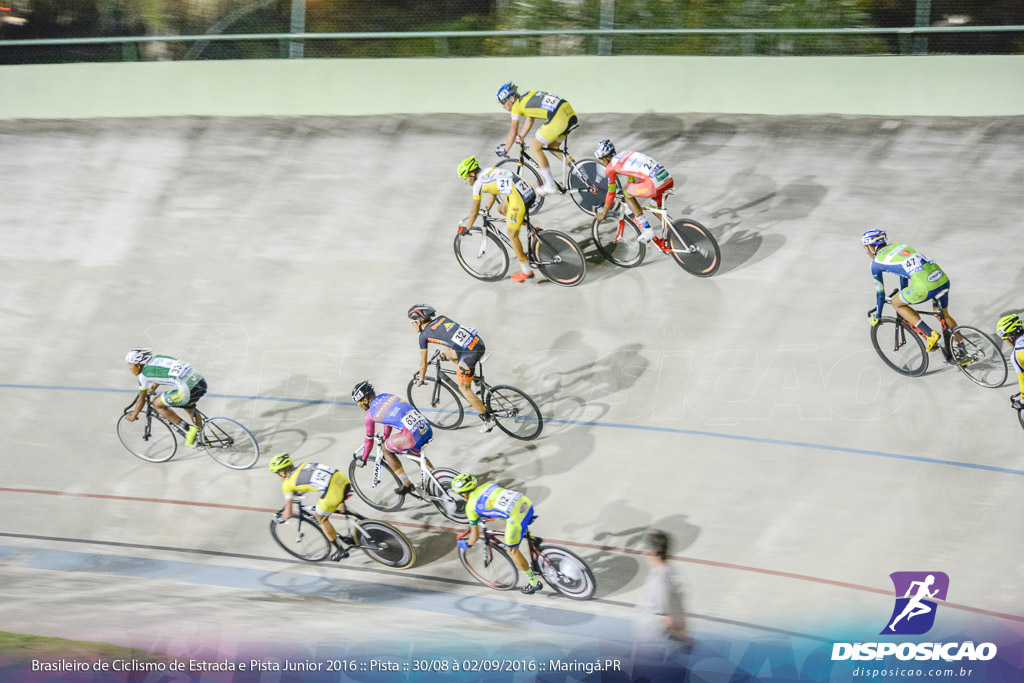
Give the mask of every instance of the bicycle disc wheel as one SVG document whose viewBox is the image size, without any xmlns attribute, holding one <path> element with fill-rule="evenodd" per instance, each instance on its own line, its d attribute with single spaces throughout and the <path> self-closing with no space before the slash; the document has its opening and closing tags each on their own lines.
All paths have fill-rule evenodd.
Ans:
<svg viewBox="0 0 1024 683">
<path fill-rule="evenodd" d="M 174 456 L 177 446 L 177 439 L 172 428 L 155 417 L 150 417 L 142 413 L 134 422 L 128 422 L 123 414 L 117 424 L 117 433 L 120 440 L 127 450 L 137 457 L 151 463 L 157 463 L 166 462 Z"/>
<path fill-rule="evenodd" d="M 498 385 L 490 388 L 486 403 L 487 408 L 495 418 L 497 426 L 508 435 L 519 440 L 533 440 L 541 433 L 543 426 L 543 420 L 539 408 L 532 398 L 519 389 L 509 385 Z"/>
<path fill-rule="evenodd" d="M 385 461 L 381 463 L 381 480 L 374 488 L 375 464 L 371 453 L 371 458 L 361 467 L 361 460 L 351 459 L 348 470 L 348 476 L 354 490 L 358 497 L 371 507 L 378 510 L 388 512 L 396 511 L 402 507 L 405 499 L 405 494 L 399 494 L 394 491 L 402 485 L 398 477 Z"/>
<path fill-rule="evenodd" d="M 385 566 L 400 569 L 404 569 L 413 565 L 416 558 L 415 551 L 408 539 L 397 529 L 386 523 L 372 520 L 354 522 L 354 539 L 360 550 L 373 560 Z"/>
<path fill-rule="evenodd" d="M 519 572 L 512 559 L 504 549 L 491 546 L 485 543 L 483 539 L 479 539 L 477 543 L 470 549 L 459 548 L 459 558 L 463 565 L 473 578 L 484 585 L 497 590 L 510 590 L 516 586 Z"/>
<path fill-rule="evenodd" d="M 583 560 L 567 549 L 557 546 L 545 546 L 538 547 L 540 557 L 538 564 L 545 581 L 556 590 L 567 597 L 577 600 L 584 600 L 592 598 L 596 589 L 596 581 L 592 572 Z"/>
<path fill-rule="evenodd" d="M 597 160 L 587 159 L 575 163 L 568 173 L 568 181 L 571 198 L 581 210 L 590 215 L 594 215 L 603 205 L 607 194 L 608 181 L 605 172 L 605 168 Z"/>
<path fill-rule="evenodd" d="M 437 381 L 435 377 L 426 376 L 424 386 L 418 386 L 415 378 L 411 380 L 407 388 L 407 394 L 410 404 L 425 417 L 433 427 L 444 430 L 455 429 L 461 425 L 464 415 L 464 410 L 458 393 L 443 381 Z"/>
<path fill-rule="evenodd" d="M 913 330 L 901 325 L 898 331 L 896 318 L 884 317 L 871 329 L 870 335 L 872 344 L 878 354 L 888 367 L 900 374 L 913 377 L 923 375 L 928 366 L 928 358 L 923 340 Z"/>
<path fill-rule="evenodd" d="M 504 168 L 514 173 L 524 180 L 534 191 L 535 195 L 535 200 L 530 209 L 531 214 L 535 214 L 540 211 L 546 196 L 540 194 L 537 190 L 543 183 L 543 179 L 535 168 L 527 164 L 521 164 L 518 158 L 506 158 L 495 165 L 500 168 Z"/>
<path fill-rule="evenodd" d="M 450 493 L 451 483 L 459 473 L 449 468 L 435 468 L 432 473 L 437 483 L 427 480 L 431 489 L 429 495 L 433 498 L 431 501 L 442 515 L 453 522 L 464 525 L 468 523 L 465 508 L 466 501 L 459 495 Z M 440 490 L 436 489 L 440 485 Z"/>
<path fill-rule="evenodd" d="M 479 227 L 474 227 L 465 235 L 456 232 L 454 247 L 456 258 L 465 271 L 475 278 L 485 281 L 496 281 L 502 279 L 508 270 L 509 257 L 500 239 L 489 231 L 485 232 Z"/>
<path fill-rule="evenodd" d="M 606 259 L 616 265 L 626 268 L 637 266 L 643 261 L 646 250 L 646 245 L 638 240 L 641 233 L 639 228 L 628 218 L 624 217 L 617 219 L 612 216 L 602 221 L 594 220 L 592 226 L 592 235 L 596 248 Z"/>
<path fill-rule="evenodd" d="M 575 286 L 582 282 L 586 274 L 586 261 L 582 251 L 579 247 L 568 235 L 555 231 L 546 230 L 538 232 L 532 248 L 534 260 L 537 264 L 540 271 L 550 280 L 556 284 L 564 286 Z"/>
<path fill-rule="evenodd" d="M 983 387 L 994 388 L 1002 386 L 1008 376 L 1008 364 L 997 343 L 988 335 L 974 327 L 961 325 L 953 329 L 951 334 L 961 334 L 963 342 L 957 342 L 951 337 L 950 348 L 954 363 L 971 380 Z"/>
<path fill-rule="evenodd" d="M 681 219 L 669 225 L 668 243 L 671 250 L 671 254 L 678 265 L 688 272 L 699 277 L 708 277 L 716 273 L 721 264 L 720 250 L 717 242 L 711 233 L 703 225 L 688 219 Z"/>
<path fill-rule="evenodd" d="M 195 443 L 216 461 L 226 467 L 237 470 L 248 469 L 255 465 L 259 457 L 259 448 L 256 440 L 249 430 L 235 420 L 223 417 L 215 417 L 206 419 Z"/>
<path fill-rule="evenodd" d="M 270 533 L 279 546 L 294 557 L 311 562 L 318 562 L 327 558 L 331 550 L 331 545 L 325 533 L 312 518 L 303 516 L 301 526 L 299 522 L 299 516 L 293 516 L 281 524 L 270 522 Z"/>
</svg>

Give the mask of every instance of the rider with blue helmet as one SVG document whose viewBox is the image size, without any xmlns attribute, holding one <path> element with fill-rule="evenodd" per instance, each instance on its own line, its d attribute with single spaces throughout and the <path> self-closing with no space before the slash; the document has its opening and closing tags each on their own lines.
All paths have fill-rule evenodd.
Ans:
<svg viewBox="0 0 1024 683">
<path fill-rule="evenodd" d="M 570 103 L 556 95 L 534 90 L 520 94 L 517 86 L 512 81 L 502 85 L 496 94 L 498 101 L 511 115 L 511 124 L 505 143 L 497 147 L 495 151 L 500 156 L 507 156 L 513 144 L 524 141 L 536 118 L 543 121 L 529 143 L 530 152 L 539 167 L 544 183 L 538 190 L 541 195 L 559 192 L 543 149 L 557 150 L 567 134 L 578 125 L 578 118 Z"/>
</svg>

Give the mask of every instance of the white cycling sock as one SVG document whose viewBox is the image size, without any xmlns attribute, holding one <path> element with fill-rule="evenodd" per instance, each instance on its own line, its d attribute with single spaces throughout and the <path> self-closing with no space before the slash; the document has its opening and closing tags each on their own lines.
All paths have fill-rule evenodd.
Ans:
<svg viewBox="0 0 1024 683">
<path fill-rule="evenodd" d="M 519 263 L 521 270 L 522 273 L 528 275 L 532 272 L 529 267 L 528 262 L 521 262 Z"/>
<path fill-rule="evenodd" d="M 540 169 L 541 173 L 545 182 L 545 185 L 549 187 L 555 187 L 555 183 L 550 167 L 544 167 Z"/>
<path fill-rule="evenodd" d="M 399 476 L 400 481 L 403 486 L 407 486 L 410 482 L 408 477 L 406 473 L 403 471 Z"/>
</svg>

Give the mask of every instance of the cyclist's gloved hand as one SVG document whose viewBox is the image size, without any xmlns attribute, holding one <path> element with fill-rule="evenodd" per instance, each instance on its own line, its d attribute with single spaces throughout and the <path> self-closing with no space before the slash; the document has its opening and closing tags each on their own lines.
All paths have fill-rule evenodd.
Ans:
<svg viewBox="0 0 1024 683">
<path fill-rule="evenodd" d="M 1021 395 L 1011 396 L 1011 405 L 1014 409 L 1019 410 L 1024 409 L 1024 401 L 1022 401 Z"/>
<path fill-rule="evenodd" d="M 872 327 L 876 326 L 879 322 L 879 318 L 875 315 L 871 315 L 870 317 L 869 315 L 869 322 Z"/>
<path fill-rule="evenodd" d="M 506 149 L 504 144 L 499 144 L 495 149 L 495 154 L 500 157 L 507 157 L 508 153 Z"/>
<path fill-rule="evenodd" d="M 464 539 L 460 538 L 457 542 L 458 547 L 464 549 L 470 549 L 471 547 L 469 543 Z"/>
</svg>

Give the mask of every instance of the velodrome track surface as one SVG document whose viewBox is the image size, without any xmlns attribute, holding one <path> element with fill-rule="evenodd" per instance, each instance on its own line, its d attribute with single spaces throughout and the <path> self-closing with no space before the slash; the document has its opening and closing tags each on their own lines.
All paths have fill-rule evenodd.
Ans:
<svg viewBox="0 0 1024 683">
<path fill-rule="evenodd" d="M 696 635 L 797 633 L 811 640 L 877 633 L 892 608 L 890 571 L 944 570 L 956 620 L 1019 623 L 1024 609 L 1019 521 L 1024 515 L 1024 436 L 1006 401 L 1012 387 L 984 390 L 936 360 L 928 376 L 908 381 L 885 368 L 870 346 L 865 312 L 875 301 L 860 232 L 878 226 L 937 260 L 952 278 L 951 309 L 960 321 L 990 330 L 1001 313 L 1024 310 L 1020 188 L 1024 182 L 1024 120 L 586 116 L 571 145 L 581 159 L 601 137 L 650 153 L 672 169 L 679 189 L 669 205 L 710 225 L 722 246 L 724 266 L 713 279 L 696 279 L 651 252 L 642 268 L 619 270 L 594 253 L 585 283 L 569 290 L 544 282 L 484 284 L 467 277 L 451 254 L 454 229 L 471 201 L 453 168 L 471 152 L 486 162 L 507 128 L 504 116 L 380 117 L 369 119 L 180 119 L 12 122 L 0 133 L 4 247 L 0 251 L 0 410 L 5 417 L 0 536 L 4 630 L 110 642 L 179 654 L 234 651 L 247 643 L 329 643 L 342 638 L 447 639 L 542 639 L 552 644 L 625 639 L 646 571 L 637 552 L 642 530 L 655 525 L 674 535 L 675 566 L 685 580 Z M 352 384 L 369 376 L 380 391 L 402 393 L 419 357 L 405 310 L 421 300 L 480 331 L 491 353 L 487 377 L 526 388 L 550 419 L 540 440 L 526 444 L 469 429 L 438 433 L 429 451 L 437 464 L 471 470 L 528 493 L 541 515 L 533 530 L 575 548 L 596 569 L 600 600 L 578 604 L 545 592 L 533 597 L 490 591 L 470 582 L 457 560 L 451 524 L 422 506 L 390 516 L 352 505 L 400 525 L 418 547 L 419 563 L 406 573 L 389 572 L 358 556 L 331 567 L 291 564 L 267 534 L 268 513 L 281 505 L 278 481 L 265 470 L 269 456 L 279 451 L 344 467 L 361 438 L 361 413 L 348 399 Z M 228 471 L 201 454 L 182 451 L 166 465 L 142 463 L 122 449 L 113 428 L 134 383 L 122 356 L 138 344 L 191 360 L 211 384 L 204 410 L 237 418 L 257 433 L 264 455 L 252 471 Z M 535 221 L 589 241 L 588 223 L 568 199 L 551 199 Z"/>
</svg>

